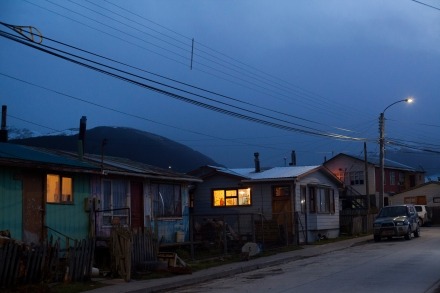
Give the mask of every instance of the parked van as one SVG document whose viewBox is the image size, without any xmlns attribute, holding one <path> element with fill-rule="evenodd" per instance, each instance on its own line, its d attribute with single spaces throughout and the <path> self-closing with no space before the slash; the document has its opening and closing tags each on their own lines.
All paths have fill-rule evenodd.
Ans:
<svg viewBox="0 0 440 293">
<path fill-rule="evenodd" d="M 432 212 L 430 208 L 425 205 L 415 205 L 415 208 L 418 214 L 419 219 L 420 223 L 420 226 L 426 226 L 431 224 L 432 214 Z"/>
</svg>

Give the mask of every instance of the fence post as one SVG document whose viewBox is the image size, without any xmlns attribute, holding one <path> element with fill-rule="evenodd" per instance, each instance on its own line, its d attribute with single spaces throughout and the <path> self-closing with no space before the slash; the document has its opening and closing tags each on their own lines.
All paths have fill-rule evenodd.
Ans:
<svg viewBox="0 0 440 293">
<path fill-rule="evenodd" d="M 222 218 L 223 226 L 223 233 L 224 249 L 224 254 L 227 254 L 227 248 L 228 250 L 227 243 L 226 228 L 226 224 L 225 217 L 223 214 Z"/>
<path fill-rule="evenodd" d="M 194 256 L 194 215 L 190 214 L 189 219 L 189 224 L 190 240 L 191 244 L 190 242 L 191 257 L 193 261 L 195 259 Z"/>
<path fill-rule="evenodd" d="M 253 242 L 256 242 L 255 224 L 254 212 L 253 214 L 252 212 L 251 217 L 252 236 Z"/>
</svg>

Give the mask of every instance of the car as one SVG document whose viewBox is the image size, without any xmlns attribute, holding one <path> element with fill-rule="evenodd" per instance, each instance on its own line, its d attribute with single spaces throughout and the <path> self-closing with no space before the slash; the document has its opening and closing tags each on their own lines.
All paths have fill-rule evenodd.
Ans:
<svg viewBox="0 0 440 293">
<path fill-rule="evenodd" d="M 383 207 L 380 211 L 375 220 L 373 225 L 374 237 L 374 242 L 380 241 L 384 237 L 390 239 L 393 237 L 403 237 L 407 240 L 412 239 L 412 234 L 416 237 L 420 237 L 420 227 L 418 215 L 414 205 L 410 204 L 406 204 L 402 205 L 396 205 Z"/>
<path fill-rule="evenodd" d="M 432 216 L 431 209 L 425 205 L 415 205 L 415 208 L 418 214 L 419 219 L 420 223 L 420 226 L 424 226 L 430 225 Z"/>
</svg>

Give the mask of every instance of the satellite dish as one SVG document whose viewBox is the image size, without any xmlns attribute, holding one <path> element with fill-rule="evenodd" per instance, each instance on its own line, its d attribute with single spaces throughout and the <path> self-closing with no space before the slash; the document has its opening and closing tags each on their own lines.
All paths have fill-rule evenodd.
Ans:
<svg viewBox="0 0 440 293">
<path fill-rule="evenodd" d="M 254 242 L 248 242 L 244 244 L 242 248 L 242 253 L 247 253 L 249 257 L 250 256 L 253 256 L 258 254 L 261 252 L 258 244 Z"/>
</svg>

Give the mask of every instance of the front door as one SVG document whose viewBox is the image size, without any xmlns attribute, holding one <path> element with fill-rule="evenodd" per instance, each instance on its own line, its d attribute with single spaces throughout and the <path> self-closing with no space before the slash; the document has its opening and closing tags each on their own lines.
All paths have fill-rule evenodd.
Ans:
<svg viewBox="0 0 440 293">
<path fill-rule="evenodd" d="M 25 243 L 41 243 L 44 238 L 44 234 L 43 234 L 45 211 L 44 183 L 45 177 L 41 174 L 25 173 L 23 176 L 23 233 L 22 238 Z"/>
<path fill-rule="evenodd" d="M 143 183 L 141 182 L 133 181 L 130 183 L 131 203 L 131 222 L 132 228 L 136 228 L 143 229 L 144 227 L 144 220 L 143 222 L 144 215 L 143 192 Z"/>
<path fill-rule="evenodd" d="M 278 225 L 280 234 L 280 238 L 282 242 L 287 243 L 292 243 L 293 239 L 293 223 L 292 219 L 293 217 L 291 203 L 291 197 L 292 189 L 290 185 L 284 186 L 276 186 L 273 188 L 272 205 L 272 219 L 276 221 Z"/>
</svg>

